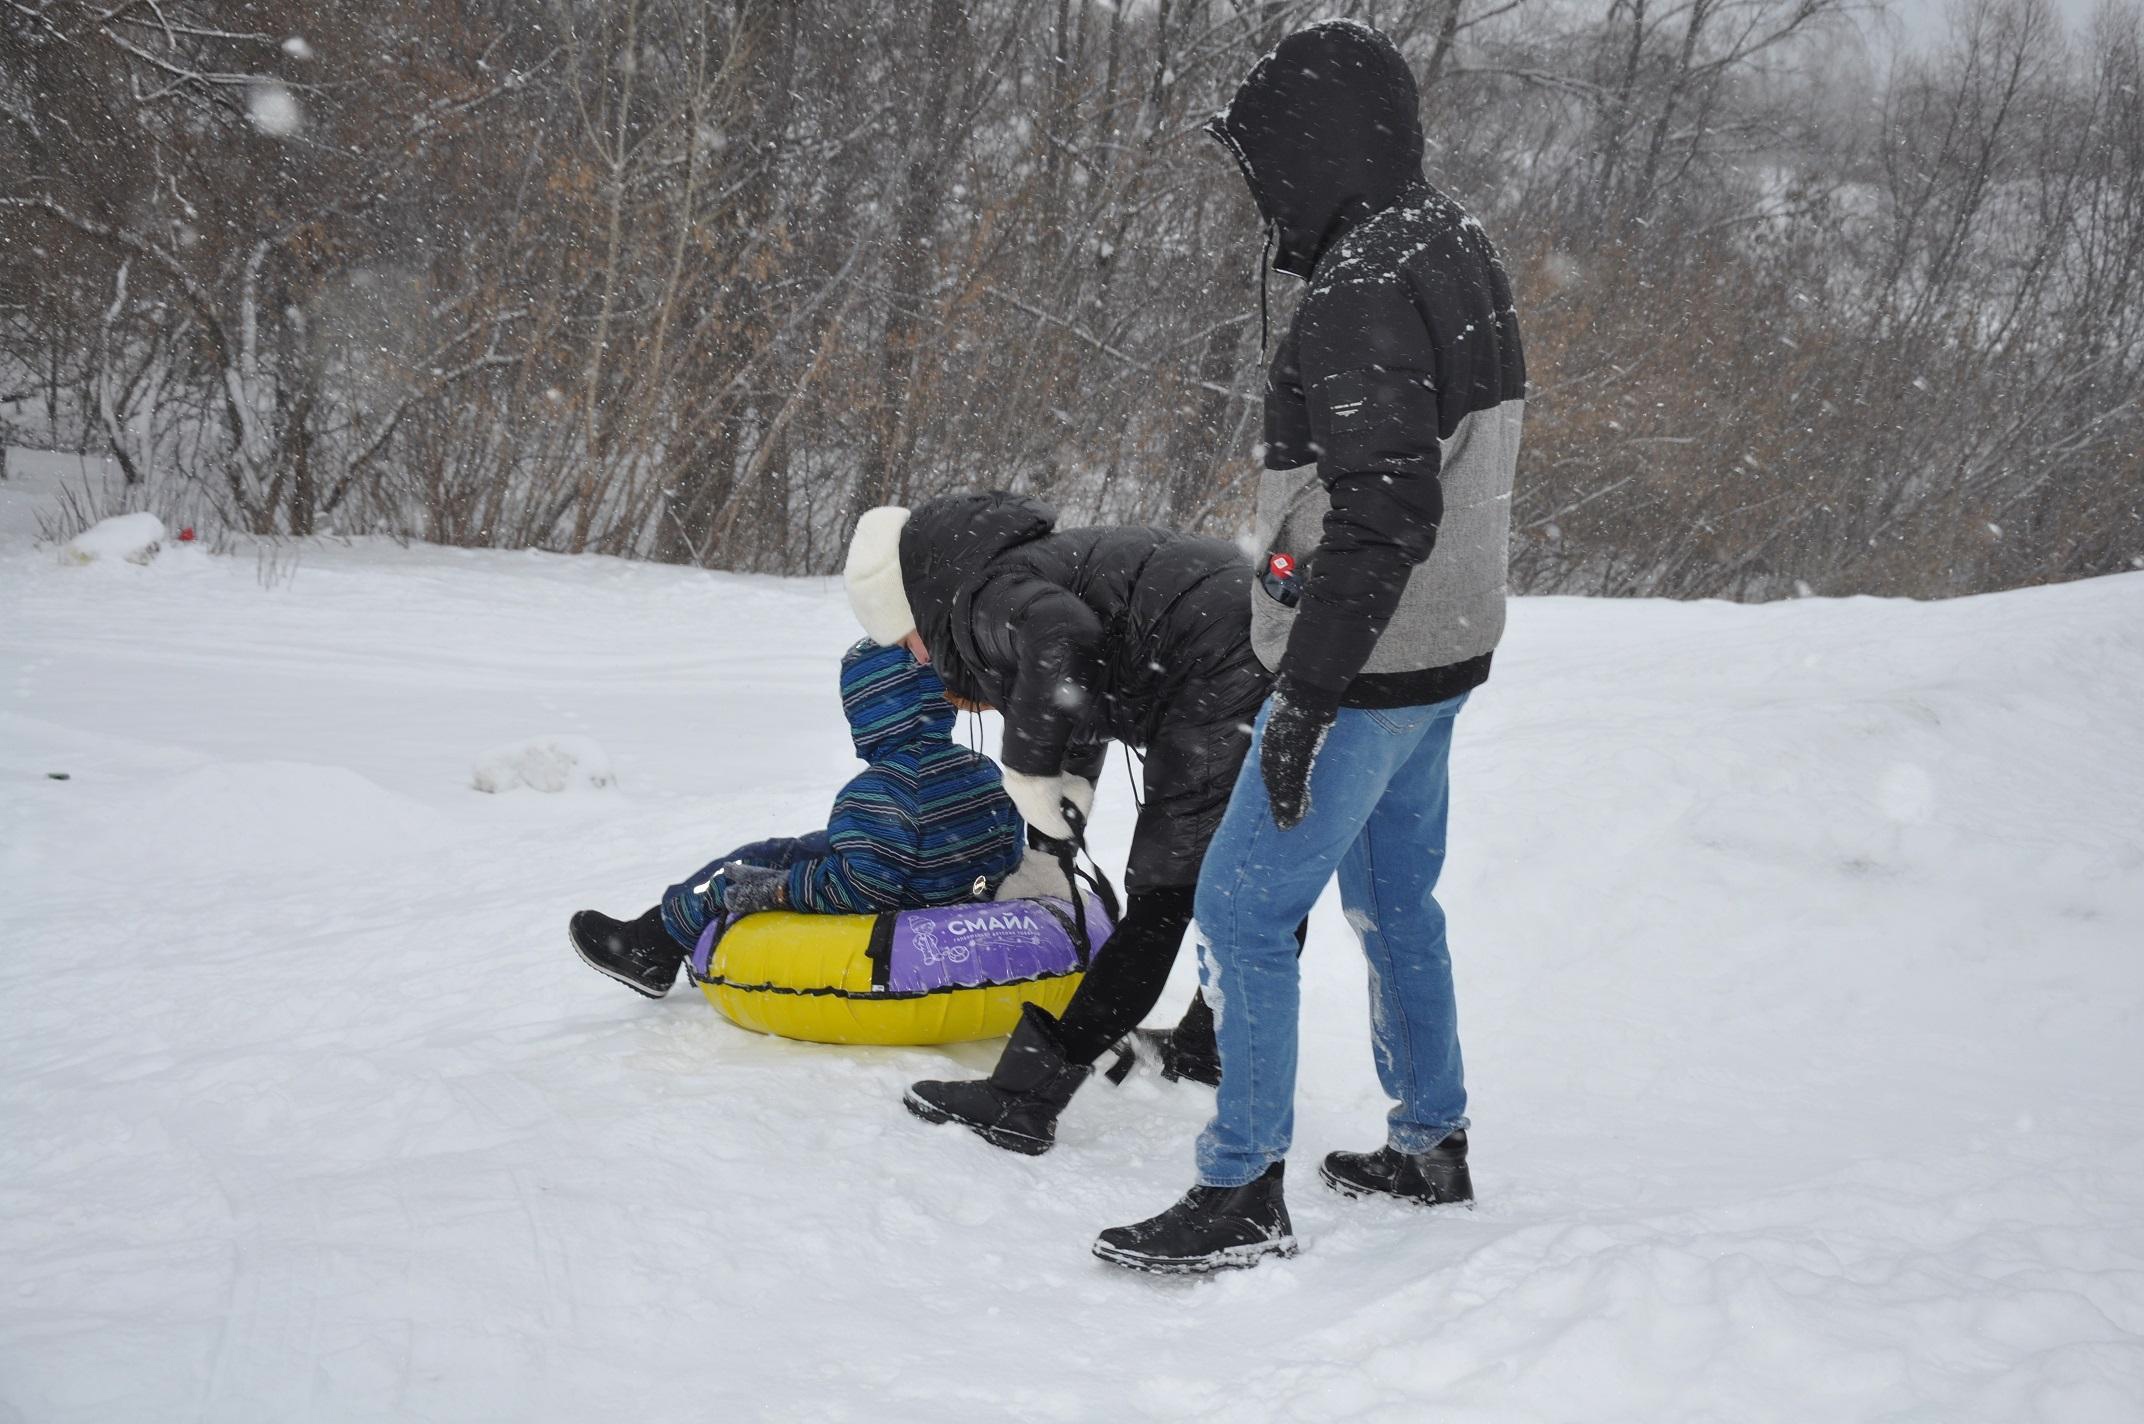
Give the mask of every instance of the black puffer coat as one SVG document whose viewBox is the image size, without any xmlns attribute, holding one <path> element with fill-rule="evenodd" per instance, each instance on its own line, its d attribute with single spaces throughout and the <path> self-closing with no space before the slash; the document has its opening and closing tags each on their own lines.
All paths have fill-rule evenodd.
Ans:
<svg viewBox="0 0 2144 1424">
<path fill-rule="evenodd" d="M 902 582 L 941 679 L 958 694 L 996 706 L 1007 720 L 1003 764 L 1027 775 L 1055 775 L 1066 768 L 1068 754 L 1113 739 L 1144 749 L 1166 719 L 1204 723 L 1248 715 L 1262 701 L 1268 685 L 1248 646 L 1249 560 L 1230 542 L 1144 527 L 1101 527 L 1055 532 L 1055 509 L 1029 496 L 992 492 L 942 497 L 915 510 L 901 537 Z"/>
<path fill-rule="evenodd" d="M 1006 722 L 1001 760 L 1009 770 L 1045 777 L 1067 771 L 1094 778 L 1110 739 L 1147 751 L 1146 797 L 1127 870 L 1128 889 L 1190 883 L 1227 800 L 1248 739 L 1244 729 L 1270 688 L 1270 677 L 1250 649 L 1249 559 L 1230 542 L 1144 527 L 1099 527 L 1057 532 L 1055 510 L 1034 498 L 990 491 L 944 497 L 916 508 L 901 535 L 900 561 L 908 601 L 941 679 L 955 694 L 999 708 Z"/>
</svg>

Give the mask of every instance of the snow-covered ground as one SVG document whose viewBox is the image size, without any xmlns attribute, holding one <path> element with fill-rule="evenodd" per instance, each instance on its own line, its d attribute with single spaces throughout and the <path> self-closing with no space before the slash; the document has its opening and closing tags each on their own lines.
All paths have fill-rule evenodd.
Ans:
<svg viewBox="0 0 2144 1424">
<path fill-rule="evenodd" d="M 1292 1199 L 1303 1255 L 1205 1283 L 1154 1282 L 1092 1261 L 1093 1231 L 1161 1208 L 1183 1188 L 1209 1094 L 1144 1076 L 1082 1092 L 1051 1155 L 1020 1159 L 900 1110 L 906 1081 L 989 1066 L 995 1047 L 849 1051 L 756 1038 L 721 1022 L 695 993 L 647 1003 L 578 964 L 562 935 L 573 908 L 637 911 L 671 877 L 737 840 L 811 826 L 851 764 L 833 682 L 851 627 L 837 587 L 546 556 L 318 544 L 273 568 L 250 552 L 70 566 L 26 540 L 20 479 L 0 487 L 0 1063 L 0 1420 L 846 1420 L 2043 1421 L 2134 1423 L 2144 1405 L 2144 575 L 1937 605 L 1521 602 L 1495 679 L 1460 721 L 1449 893 L 1472 1083 L 1478 1211 L 1428 1214 L 1334 1198 L 1315 1182 L 1316 1155 L 1380 1139 L 1359 953 L 1329 900 L 1306 955 L 1305 1050 Z M 471 767 L 502 744 L 581 736 L 609 754 L 615 786 L 479 795 Z M 1130 798 L 1113 765 L 1097 819 L 1120 860 Z"/>
</svg>

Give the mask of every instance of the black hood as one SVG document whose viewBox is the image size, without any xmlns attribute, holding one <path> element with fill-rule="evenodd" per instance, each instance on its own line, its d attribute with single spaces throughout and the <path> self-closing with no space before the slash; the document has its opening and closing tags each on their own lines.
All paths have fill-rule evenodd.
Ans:
<svg viewBox="0 0 2144 1424">
<path fill-rule="evenodd" d="M 1003 552 L 1052 533 L 1058 517 L 1054 508 L 1038 499 L 1002 491 L 947 495 L 916 507 L 900 534 L 900 559 L 903 585 L 917 626 L 949 686 L 969 697 L 978 692 L 962 675 L 965 649 L 956 649 L 948 635 L 956 603 L 978 573 Z"/>
<path fill-rule="evenodd" d="M 1323 252 L 1352 226 L 1388 207 L 1421 178 L 1424 148 L 1414 76 L 1393 42 L 1380 31 L 1353 21 L 1328 21 L 1291 34 L 1253 69 L 1228 105 L 1205 126 L 1236 157 L 1263 219 L 1277 234 L 1275 269 L 1308 279 Z"/>
</svg>

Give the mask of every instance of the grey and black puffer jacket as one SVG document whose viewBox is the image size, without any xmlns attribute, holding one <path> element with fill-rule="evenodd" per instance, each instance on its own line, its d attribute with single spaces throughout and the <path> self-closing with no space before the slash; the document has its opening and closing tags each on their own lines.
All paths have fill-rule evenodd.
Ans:
<svg viewBox="0 0 2144 1424">
<path fill-rule="evenodd" d="M 1147 527 L 1119 526 L 1057 531 L 1055 510 L 1038 499 L 999 491 L 946 496 L 917 507 L 900 534 L 900 563 L 909 604 L 941 679 L 955 695 L 994 706 L 1004 715 L 1003 765 L 1029 775 L 1096 774 L 1108 740 L 1145 748 L 1165 724 L 1195 726 L 1250 718 L 1269 690 L 1269 678 L 1250 651 L 1247 622 L 1251 567 L 1230 542 Z"/>
<path fill-rule="evenodd" d="M 1277 670 L 1281 695 L 1303 706 L 1392 707 L 1442 701 L 1483 682 L 1504 627 L 1510 505 L 1526 388 L 1524 358 L 1509 280 L 1494 248 L 1475 219 L 1425 181 L 1415 79 L 1391 41 L 1367 25 L 1335 20 L 1294 33 L 1258 64 L 1208 130 L 1235 156 L 1277 246 L 1275 268 L 1310 282 L 1269 372 L 1258 530 L 1265 554 L 1253 600 L 1253 636 L 1261 661 Z"/>
</svg>

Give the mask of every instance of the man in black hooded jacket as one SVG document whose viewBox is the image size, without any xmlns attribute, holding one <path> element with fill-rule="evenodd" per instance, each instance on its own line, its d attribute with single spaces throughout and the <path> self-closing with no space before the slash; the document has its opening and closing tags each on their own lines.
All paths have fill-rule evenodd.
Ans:
<svg viewBox="0 0 2144 1424">
<path fill-rule="evenodd" d="M 1249 641 L 1250 565 L 1230 542 L 1140 526 L 1056 530 L 1056 511 L 1032 497 L 993 492 L 947 496 L 914 509 L 883 507 L 865 512 L 852 538 L 844 577 L 851 604 L 868 636 L 881 643 L 903 643 L 932 666 L 955 699 L 1002 712 L 1004 787 L 1033 830 L 1062 842 L 1088 810 L 1109 740 L 1144 750 L 1144 796 L 1125 871 L 1126 911 L 1060 1021 L 1029 1004 L 991 1077 L 973 1082 L 917 1082 L 904 1102 L 927 1121 L 959 1121 L 1001 1148 L 1037 1155 L 1053 1145 L 1056 1119 L 1098 1058 L 1153 1010 L 1190 921 L 1198 870 L 1249 745 L 1249 725 L 1271 684 Z M 1211 1040 L 1211 1017 L 1201 999 L 1172 1034 L 1170 1049 L 1188 1060 L 1202 1056 L 1185 1041 Z"/>
<path fill-rule="evenodd" d="M 1236 159 L 1278 252 L 1274 266 L 1309 283 L 1269 374 L 1259 528 L 1266 552 L 1253 601 L 1253 645 L 1277 678 L 1226 816 L 1209 849 L 1196 894 L 1203 985 L 1217 1017 L 1222 1072 L 1215 1116 L 1197 1143 L 1197 1186 L 1160 1216 L 1100 1233 L 1094 1253 L 1115 1263 L 1152 1271 L 1209 1271 L 1295 1250 L 1280 1181 L 1291 1141 L 1299 985 L 1290 932 L 1334 876 L 1371 968 L 1372 1036 L 1380 1082 L 1393 1100 L 1385 1144 L 1370 1153 L 1330 1153 L 1321 1174 L 1336 1191 L 1434 1204 L 1470 1201 L 1464 1087 L 1444 915 L 1433 894 L 1444 858 L 1453 724 L 1470 691 L 1485 681 L 1504 625 L 1509 508 L 1525 395 L 1524 361 L 1509 280 L 1480 224 L 1425 181 L 1416 85 L 1403 57 L 1382 33 L 1342 20 L 1294 33 L 1255 67 L 1209 130 Z"/>
</svg>

